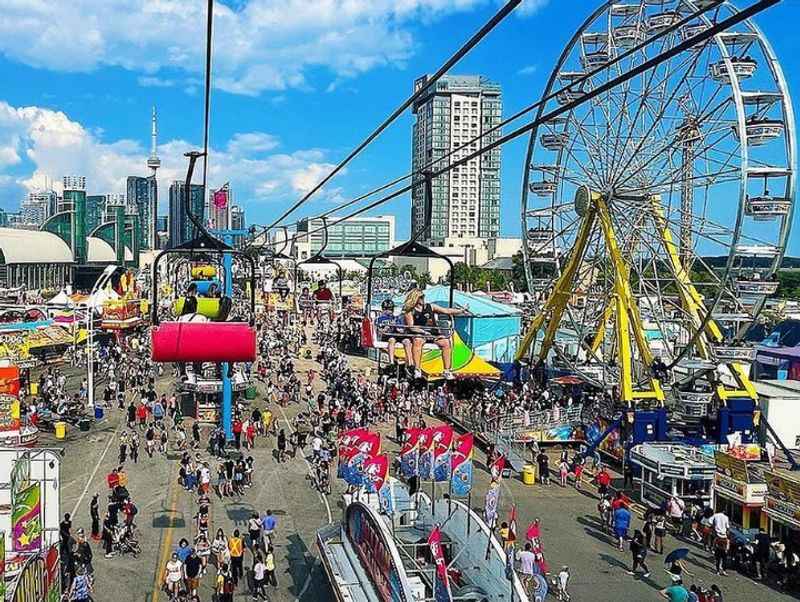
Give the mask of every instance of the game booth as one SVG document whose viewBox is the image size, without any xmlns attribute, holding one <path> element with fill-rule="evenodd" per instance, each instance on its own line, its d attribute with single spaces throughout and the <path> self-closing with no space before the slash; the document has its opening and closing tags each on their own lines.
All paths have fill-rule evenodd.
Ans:
<svg viewBox="0 0 800 602">
<path fill-rule="evenodd" d="M 707 449 L 683 444 L 643 443 L 630 448 L 630 460 L 640 471 L 640 499 L 653 507 L 660 507 L 672 497 L 680 498 L 687 505 L 691 502 L 702 506 L 711 503 L 711 490 L 716 470 L 714 458 Z"/>
<path fill-rule="evenodd" d="M 758 532 L 759 527 L 768 528 L 768 518 L 764 508 L 767 492 L 765 473 L 769 468 L 768 464 L 760 461 L 761 455 L 759 445 L 732 447 L 727 450 L 716 450 L 715 455 L 714 494 L 713 507 L 716 512 L 723 511 L 730 519 L 732 524 L 746 536 L 752 535 Z"/>
</svg>

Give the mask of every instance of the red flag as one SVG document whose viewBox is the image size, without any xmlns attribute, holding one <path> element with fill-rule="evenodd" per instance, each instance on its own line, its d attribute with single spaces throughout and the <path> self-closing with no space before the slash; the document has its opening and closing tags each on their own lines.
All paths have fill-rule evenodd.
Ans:
<svg viewBox="0 0 800 602">
<path fill-rule="evenodd" d="M 363 463 L 363 481 L 368 491 L 376 493 L 380 491 L 383 486 L 388 474 L 389 462 L 387 454 L 380 454 L 375 456 L 371 456 Z"/>
<path fill-rule="evenodd" d="M 411 427 L 405 430 L 408 435 L 408 438 L 403 445 L 399 453 L 402 455 L 412 450 L 417 446 L 420 441 L 420 437 L 423 430 L 419 428 L 415 427 Z"/>
<path fill-rule="evenodd" d="M 459 465 L 468 460 L 471 459 L 474 446 L 474 433 L 466 433 L 458 437 L 453 444 L 453 453 L 451 457 L 451 470 L 455 470 Z"/>
<path fill-rule="evenodd" d="M 226 183 L 223 187 L 213 192 L 213 203 L 216 209 L 220 209 L 225 208 L 228 203 L 228 199 L 229 185 Z"/>
<path fill-rule="evenodd" d="M 370 431 L 365 428 L 355 428 L 343 432 L 337 437 L 337 441 L 340 453 L 345 452 L 350 448 L 354 447 L 362 440 L 370 435 Z"/>
<path fill-rule="evenodd" d="M 436 443 L 436 447 L 433 449 L 445 448 L 449 449 L 453 439 L 454 434 L 452 426 L 448 425 L 440 425 L 431 428 L 431 438 Z"/>
<path fill-rule="evenodd" d="M 441 530 L 437 524 L 431 532 L 427 542 L 430 548 L 431 555 L 435 563 L 436 568 L 435 601 L 452 600 L 452 596 L 447 567 L 441 543 Z"/>
</svg>

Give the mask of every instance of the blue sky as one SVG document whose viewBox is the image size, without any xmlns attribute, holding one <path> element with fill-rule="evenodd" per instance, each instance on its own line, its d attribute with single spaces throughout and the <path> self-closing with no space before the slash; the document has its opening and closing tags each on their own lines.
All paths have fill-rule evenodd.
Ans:
<svg viewBox="0 0 800 602">
<path fill-rule="evenodd" d="M 498 8 L 494 0 L 227 0 L 218 11 L 212 121 L 211 186 L 230 181 L 251 222 L 264 223 L 310 186 L 409 94 L 414 77 L 432 71 Z M 183 151 L 202 142 L 201 69 L 203 13 L 201 0 L 77 0 L 73 2 L 8 0 L 0 30 L 0 64 L 5 84 L 0 95 L 0 207 L 15 211 L 26 190 L 68 173 L 86 174 L 89 193 L 122 192 L 126 175 L 145 174 L 144 159 L 148 151 L 150 106 L 158 105 L 162 188 L 184 170 Z M 594 0 L 526 0 L 524 13 L 509 18 L 453 72 L 482 74 L 502 84 L 506 115 L 538 98 L 560 51 L 590 10 L 599 3 Z M 336 200 L 346 199 L 409 170 L 412 115 L 406 114 L 328 188 L 328 192 L 308 205 L 308 213 L 331 208 Z M 795 112 L 800 114 L 800 38 L 796 31 L 800 0 L 787 0 L 756 19 L 772 43 L 795 94 Z M 525 144 L 521 140 L 503 148 L 501 230 L 509 236 L 520 233 L 519 202 Z M 398 215 L 400 235 L 407 234 L 409 203 L 404 197 L 381 210 Z M 800 253 L 797 242 L 790 251 Z"/>
</svg>

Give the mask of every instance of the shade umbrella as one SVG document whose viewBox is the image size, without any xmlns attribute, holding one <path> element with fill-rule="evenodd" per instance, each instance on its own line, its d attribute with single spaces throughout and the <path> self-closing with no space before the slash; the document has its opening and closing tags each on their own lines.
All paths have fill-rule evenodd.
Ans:
<svg viewBox="0 0 800 602">
<path fill-rule="evenodd" d="M 674 550 L 667 555 L 664 560 L 665 564 L 669 564 L 676 561 L 686 558 L 689 554 L 690 550 L 687 548 L 679 548 Z"/>
</svg>

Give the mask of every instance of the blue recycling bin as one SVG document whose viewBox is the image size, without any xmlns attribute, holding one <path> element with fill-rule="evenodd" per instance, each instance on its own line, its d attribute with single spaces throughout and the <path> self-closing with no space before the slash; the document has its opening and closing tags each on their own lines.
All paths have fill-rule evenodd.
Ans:
<svg viewBox="0 0 800 602">
<path fill-rule="evenodd" d="M 95 420 L 99 420 L 103 419 L 104 415 L 104 410 L 103 408 L 99 406 L 95 406 L 94 410 L 94 414 Z"/>
</svg>

